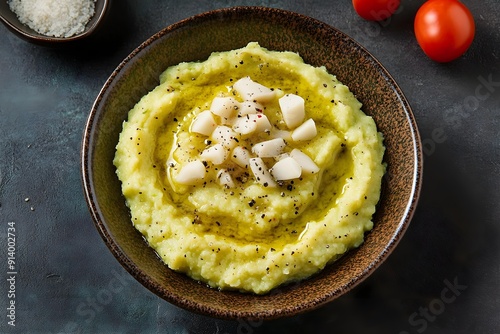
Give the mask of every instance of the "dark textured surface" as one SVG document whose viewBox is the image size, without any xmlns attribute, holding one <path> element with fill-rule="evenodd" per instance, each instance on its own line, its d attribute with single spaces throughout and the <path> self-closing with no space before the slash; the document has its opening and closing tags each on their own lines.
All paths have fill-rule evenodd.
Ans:
<svg viewBox="0 0 500 334">
<path fill-rule="evenodd" d="M 497 191 L 500 186 L 500 29 L 498 1 L 491 0 L 479 2 L 466 1 L 476 19 L 477 37 L 465 56 L 450 64 L 437 64 L 424 57 L 415 41 L 412 29 L 413 16 L 422 1 L 403 3 L 402 11 L 383 24 L 365 22 L 353 13 L 350 2 L 298 1 L 225 2 L 173 1 L 115 1 L 107 27 L 92 39 L 71 48 L 49 49 L 27 43 L 0 27 L 0 185 L 1 260 L 6 264 L 8 222 L 15 222 L 17 239 L 16 328 L 8 327 L 6 315 L 1 317 L 0 332 L 39 333 L 273 333 L 279 331 L 290 333 L 319 332 L 382 333 L 496 333 L 500 331 L 498 315 L 500 264 L 498 260 L 500 229 L 498 222 L 500 196 Z M 144 40 L 166 26 L 206 10 L 243 4 L 271 6 L 296 11 L 327 23 L 350 35 L 381 61 L 400 85 L 413 108 L 424 143 L 425 169 L 421 200 L 412 224 L 396 250 L 374 274 L 348 294 L 312 312 L 291 318 L 266 322 L 217 320 L 182 310 L 162 300 L 131 278 L 109 252 L 95 229 L 85 203 L 80 181 L 79 153 L 83 128 L 93 102 L 106 79 L 121 61 Z M 3 310 L 7 307 L 7 268 L 0 289 Z"/>
</svg>

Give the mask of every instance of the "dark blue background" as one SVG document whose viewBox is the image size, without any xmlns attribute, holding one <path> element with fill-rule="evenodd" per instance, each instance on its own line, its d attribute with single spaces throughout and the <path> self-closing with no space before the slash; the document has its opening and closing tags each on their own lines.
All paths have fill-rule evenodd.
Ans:
<svg viewBox="0 0 500 334">
<path fill-rule="evenodd" d="M 355 14 L 350 1 L 204 1 L 116 0 L 104 29 L 91 40 L 73 46 L 55 49 L 32 45 L 11 34 L 4 26 L 0 28 L 0 333 L 277 333 L 500 333 L 500 259 L 500 36 L 500 4 L 497 0 L 465 1 L 475 17 L 477 32 L 473 45 L 463 57 L 449 64 L 437 64 L 425 57 L 413 36 L 413 18 L 422 1 L 402 1 L 401 11 L 382 24 L 364 21 Z M 105 81 L 121 60 L 143 41 L 166 26 L 203 11 L 237 5 L 262 5 L 292 10 L 323 21 L 343 31 L 364 45 L 389 71 L 402 88 L 413 108 L 424 144 L 424 182 L 419 206 L 407 233 L 393 254 L 373 275 L 347 295 L 312 312 L 291 318 L 267 322 L 225 321 L 192 314 L 163 301 L 132 279 L 112 256 L 94 227 L 83 196 L 80 173 L 80 148 L 83 128 L 94 100 Z M 7 222 L 15 222 L 17 240 L 16 269 L 16 328 L 7 325 Z"/>
</svg>

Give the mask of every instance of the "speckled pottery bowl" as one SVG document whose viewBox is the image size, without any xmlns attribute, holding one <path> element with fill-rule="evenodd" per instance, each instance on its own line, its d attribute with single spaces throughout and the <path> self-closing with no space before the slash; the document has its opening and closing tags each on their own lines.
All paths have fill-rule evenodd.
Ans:
<svg viewBox="0 0 500 334">
<path fill-rule="evenodd" d="M 168 27 L 151 37 L 130 54 L 113 72 L 95 101 L 85 129 L 82 150 L 83 185 L 87 201 L 96 226 L 109 249 L 130 274 L 150 290 L 167 301 L 191 311 L 211 316 L 225 318 L 270 319 L 293 315 L 314 309 L 348 292 L 365 279 L 385 260 L 398 244 L 409 224 L 416 207 L 422 180 L 422 156 L 420 139 L 414 117 L 407 101 L 397 84 L 381 64 L 360 45 L 338 30 L 314 19 L 295 13 L 277 9 L 254 7 L 238 7 L 212 11 L 186 19 Z M 318 274 L 302 282 L 278 288 L 267 295 L 256 295 L 214 290 L 185 276 L 168 269 L 131 224 L 129 211 L 121 194 L 121 185 L 115 173 L 113 159 L 123 121 L 136 102 L 159 83 L 159 74 L 169 66 L 185 61 L 205 60 L 214 51 L 225 51 L 243 47 L 252 40 L 271 50 L 298 52 L 308 64 L 325 67 L 352 90 L 364 106 L 363 110 L 373 117 L 385 138 L 386 151 L 385 158 L 388 168 L 383 180 L 382 196 L 374 219 L 374 229 L 366 235 L 365 242 L 357 249 L 351 251 Z"/>
</svg>

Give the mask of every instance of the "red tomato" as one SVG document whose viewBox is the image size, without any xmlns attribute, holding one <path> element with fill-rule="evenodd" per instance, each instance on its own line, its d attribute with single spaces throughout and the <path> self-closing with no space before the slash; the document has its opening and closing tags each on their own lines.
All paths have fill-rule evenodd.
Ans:
<svg viewBox="0 0 500 334">
<path fill-rule="evenodd" d="M 399 7 L 401 0 L 352 0 L 354 8 L 358 15 L 367 20 L 375 21 L 379 21 L 384 20 L 390 17 Z"/>
<path fill-rule="evenodd" d="M 414 23 L 414 27 L 416 38 L 424 53 L 432 59 L 438 62 L 448 62 L 461 56 L 469 47 L 474 39 L 475 31 L 475 26 L 473 16 L 467 7 L 458 0 L 429 0 L 421 6 L 417 12 Z"/>
</svg>

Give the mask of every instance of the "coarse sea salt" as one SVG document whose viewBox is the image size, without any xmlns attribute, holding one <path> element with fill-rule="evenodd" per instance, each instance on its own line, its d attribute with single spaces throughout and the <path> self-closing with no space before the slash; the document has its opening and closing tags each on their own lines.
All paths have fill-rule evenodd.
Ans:
<svg viewBox="0 0 500 334">
<path fill-rule="evenodd" d="M 86 25 L 94 14 L 95 10 L 95 0 L 9 0 L 10 9 L 18 16 L 19 21 L 39 33 L 47 36 L 60 37 L 71 37 L 84 31 Z"/>
</svg>

